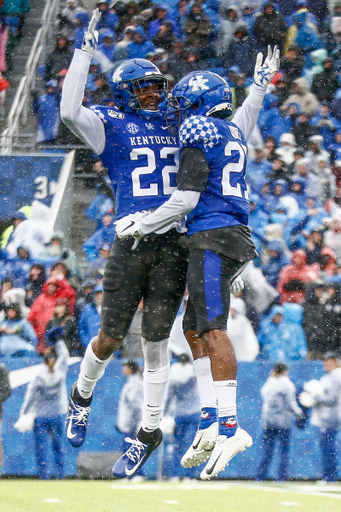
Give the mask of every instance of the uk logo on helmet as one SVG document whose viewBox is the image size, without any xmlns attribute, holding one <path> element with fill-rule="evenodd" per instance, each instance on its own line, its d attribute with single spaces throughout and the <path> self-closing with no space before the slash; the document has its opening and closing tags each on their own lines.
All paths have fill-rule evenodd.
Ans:
<svg viewBox="0 0 341 512">
<path fill-rule="evenodd" d="M 190 81 L 189 82 L 189 86 L 192 87 L 192 92 L 195 92 L 201 90 L 208 90 L 209 88 L 209 86 L 205 84 L 208 82 L 208 79 L 203 79 L 203 75 L 197 75 L 199 76 L 192 77 Z"/>
</svg>

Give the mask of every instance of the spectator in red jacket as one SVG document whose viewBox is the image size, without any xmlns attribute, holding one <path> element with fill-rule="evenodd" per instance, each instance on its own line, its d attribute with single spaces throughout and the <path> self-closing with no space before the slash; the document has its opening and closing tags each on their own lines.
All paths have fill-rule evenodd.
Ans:
<svg viewBox="0 0 341 512">
<path fill-rule="evenodd" d="M 290 303 L 301 303 L 305 297 L 305 284 L 318 279 L 318 275 L 314 269 L 306 263 L 307 259 L 307 255 L 303 250 L 299 249 L 299 250 L 294 251 L 292 258 L 292 264 L 287 265 L 281 270 L 277 287 L 278 292 L 281 294 L 281 303 L 289 302 Z"/>
<path fill-rule="evenodd" d="M 60 276 L 53 276 L 46 281 L 43 287 L 42 292 L 33 304 L 29 313 L 27 319 L 33 326 L 39 340 L 37 346 L 37 350 L 39 354 L 43 353 L 45 346 L 45 336 L 46 326 L 48 322 L 54 315 L 56 301 L 61 298 L 67 298 L 70 308 L 70 312 L 73 311 L 75 300 L 75 292 L 65 278 L 60 279 Z"/>
</svg>

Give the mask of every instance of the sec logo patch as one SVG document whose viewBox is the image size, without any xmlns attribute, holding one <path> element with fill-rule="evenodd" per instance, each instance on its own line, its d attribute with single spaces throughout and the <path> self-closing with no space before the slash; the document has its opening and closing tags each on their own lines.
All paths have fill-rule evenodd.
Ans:
<svg viewBox="0 0 341 512">
<path fill-rule="evenodd" d="M 137 124 L 133 123 L 128 123 L 126 126 L 127 130 L 132 134 L 135 134 L 139 132 L 140 130 L 139 126 Z"/>
</svg>

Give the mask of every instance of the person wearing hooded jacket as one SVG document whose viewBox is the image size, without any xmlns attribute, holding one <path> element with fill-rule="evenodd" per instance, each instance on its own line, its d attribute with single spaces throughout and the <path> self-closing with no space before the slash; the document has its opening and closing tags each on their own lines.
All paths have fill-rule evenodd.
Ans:
<svg viewBox="0 0 341 512">
<path fill-rule="evenodd" d="M 75 29 L 73 45 L 73 49 L 79 48 L 80 49 L 85 32 L 90 19 L 88 14 L 89 13 L 81 11 L 83 12 L 78 12 L 75 17 L 77 22 L 77 25 Z"/>
<path fill-rule="evenodd" d="M 316 97 L 313 93 L 309 91 L 307 82 L 303 76 L 292 81 L 292 90 L 293 92 L 287 99 L 282 106 L 287 107 L 291 103 L 298 103 L 300 106 L 300 110 L 311 117 L 315 115 L 317 111 L 318 105 L 318 101 Z M 297 140 L 297 137 L 296 142 L 300 145 Z"/>
<path fill-rule="evenodd" d="M 239 21 L 235 28 L 233 37 L 229 44 L 226 57 L 224 55 L 224 60 L 226 59 L 229 64 L 225 63 L 225 67 L 228 67 L 238 63 L 241 73 L 244 73 L 247 77 L 251 77 L 253 73 L 254 64 L 257 48 L 254 39 L 249 36 L 247 26 Z"/>
<path fill-rule="evenodd" d="M 55 144 L 59 129 L 60 121 L 60 107 L 58 83 L 56 79 L 51 79 L 45 83 L 46 93 L 38 97 L 38 93 L 34 92 L 32 109 L 37 118 L 38 123 L 37 138 L 37 143 L 48 144 Z"/>
<path fill-rule="evenodd" d="M 38 340 L 37 336 L 31 324 L 26 319 L 22 317 L 19 304 L 13 303 L 5 306 L 5 318 L 0 325 L 0 355 L 7 357 L 25 355 L 27 356 L 36 355 L 36 350 L 35 350 Z"/>
<path fill-rule="evenodd" d="M 323 70 L 321 73 L 317 73 L 313 78 L 311 89 L 311 92 L 316 95 L 316 96 L 320 102 L 326 101 L 327 102 L 331 102 L 334 98 L 335 93 L 339 88 L 339 77 L 337 73 L 333 69 L 333 59 L 330 57 L 328 57 L 323 60 Z"/>
<path fill-rule="evenodd" d="M 246 180 L 252 191 L 255 191 L 258 185 L 260 179 L 264 179 L 269 172 L 270 172 L 272 167 L 269 161 L 265 159 L 263 148 L 259 147 L 254 149 L 255 153 L 255 158 L 247 162 L 246 171 Z"/>
<path fill-rule="evenodd" d="M 231 299 L 230 312 L 227 324 L 227 330 L 236 354 L 236 358 L 238 362 L 242 361 L 247 362 L 254 361 L 259 353 L 259 344 L 250 320 L 246 316 L 246 309 L 245 302 L 240 298 L 231 295 Z"/>
<path fill-rule="evenodd" d="M 226 7 L 222 5 L 220 9 L 220 13 L 221 21 L 218 34 L 217 40 L 215 44 L 216 53 L 218 57 L 224 56 L 228 50 L 229 44 L 232 39 L 237 25 L 238 25 L 240 17 L 240 10 L 237 4 L 232 4 Z"/>
<path fill-rule="evenodd" d="M 305 334 L 302 325 L 302 321 L 303 307 L 298 304 L 285 304 L 282 306 L 273 306 L 268 317 L 262 320 L 260 326 L 257 336 L 261 349 L 259 358 L 273 362 L 281 361 L 285 363 L 305 359 L 307 354 L 307 348 Z"/>
<path fill-rule="evenodd" d="M 279 140 L 282 133 L 285 133 L 285 128 L 282 119 L 280 111 L 278 107 L 279 101 L 277 97 L 271 93 L 267 93 L 264 97 L 262 106 L 259 115 L 258 119 L 257 124 L 261 132 L 264 141 L 268 136 L 273 136 L 277 144 L 279 143 Z"/>
<path fill-rule="evenodd" d="M 112 62 L 114 61 L 115 51 L 116 47 L 115 42 L 116 44 L 116 36 L 115 34 L 112 30 L 108 29 L 102 33 L 101 38 L 101 42 L 98 46 L 97 49 L 97 53 L 100 52 Z M 80 45 L 78 48 L 81 48 L 82 41 L 81 40 Z"/>
<path fill-rule="evenodd" d="M 262 6 L 262 11 L 256 19 L 253 29 L 254 34 L 260 47 L 266 49 L 268 45 L 277 45 L 282 51 L 285 40 L 287 31 L 287 25 L 283 17 L 276 11 L 274 2 L 269 1 L 265 1 Z"/>
<path fill-rule="evenodd" d="M 145 33 L 142 27 L 140 25 L 135 28 L 132 42 L 129 43 L 126 48 L 130 59 L 135 58 L 145 58 L 148 52 L 154 51 L 155 47 L 151 41 L 148 41 Z"/>
<path fill-rule="evenodd" d="M 35 301 L 32 306 L 27 319 L 32 325 L 38 337 L 37 349 L 40 355 L 43 353 L 45 346 L 45 338 L 46 326 L 48 322 L 53 316 L 56 301 L 60 298 L 67 298 L 69 305 L 71 315 L 73 312 L 75 301 L 75 293 L 65 278 L 57 277 L 54 276 L 49 278 L 45 283 L 43 287 L 42 292 Z"/>
<path fill-rule="evenodd" d="M 318 276 L 314 269 L 307 265 L 307 258 L 306 253 L 301 249 L 294 251 L 292 257 L 292 263 L 284 267 L 279 274 L 277 289 L 281 296 L 281 304 L 288 302 L 291 303 L 300 303 L 304 300 L 306 283 L 318 279 Z"/>
<path fill-rule="evenodd" d="M 272 287 L 276 288 L 278 283 L 279 275 L 283 267 L 290 264 L 290 260 L 285 254 L 281 242 L 277 240 L 272 240 L 265 245 L 270 255 L 269 259 L 266 263 L 262 265 L 262 271 L 268 282 Z"/>
<path fill-rule="evenodd" d="M 195 2 L 192 6 L 189 13 L 186 18 L 183 28 L 184 33 L 186 38 L 186 46 L 188 47 L 192 46 L 198 49 L 207 47 L 209 43 L 209 38 L 212 32 L 212 26 L 210 21 L 199 2 Z"/>
<path fill-rule="evenodd" d="M 149 24 L 148 33 L 148 39 L 151 41 L 159 32 L 162 25 L 164 21 L 168 21 L 172 24 L 173 28 L 173 32 L 177 39 L 181 36 L 180 30 L 175 21 L 168 15 L 169 8 L 167 4 L 162 3 L 158 5 L 156 11 L 156 15 L 157 19 L 156 19 Z"/>
<path fill-rule="evenodd" d="M 73 55 L 69 47 L 69 42 L 67 37 L 63 34 L 58 34 L 56 40 L 56 45 L 54 50 L 48 57 L 46 63 L 44 80 L 48 81 L 52 79 L 56 79 L 59 72 L 69 67 Z"/>
<path fill-rule="evenodd" d="M 284 46 L 289 47 L 293 43 L 298 45 L 301 52 L 305 54 L 306 66 L 310 68 L 311 62 L 308 54 L 315 50 L 322 48 L 322 43 L 321 43 L 317 27 L 311 24 L 309 18 L 309 13 L 303 11 L 293 15 L 292 20 L 293 24 L 290 28 L 287 35 L 286 45 Z"/>
</svg>

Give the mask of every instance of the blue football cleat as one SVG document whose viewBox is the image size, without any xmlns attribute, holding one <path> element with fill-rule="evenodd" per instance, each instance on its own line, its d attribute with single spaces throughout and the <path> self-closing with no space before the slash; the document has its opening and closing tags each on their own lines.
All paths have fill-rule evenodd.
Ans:
<svg viewBox="0 0 341 512">
<path fill-rule="evenodd" d="M 91 409 L 90 405 L 92 400 L 92 396 L 87 400 L 83 399 L 79 394 L 77 388 L 77 382 L 72 387 L 70 400 L 65 425 L 66 433 L 69 443 L 74 447 L 78 448 L 83 444 L 86 436 L 88 416 Z"/>
<path fill-rule="evenodd" d="M 142 442 L 139 438 L 139 435 L 145 441 L 146 433 L 140 429 L 137 437 L 133 439 L 127 437 L 124 441 L 131 443 L 131 447 L 118 459 L 113 468 L 113 476 L 117 478 L 125 478 L 134 475 L 144 464 L 152 453 L 160 444 L 163 438 L 162 431 L 158 428 L 148 436 L 150 440 L 149 442 Z"/>
</svg>

